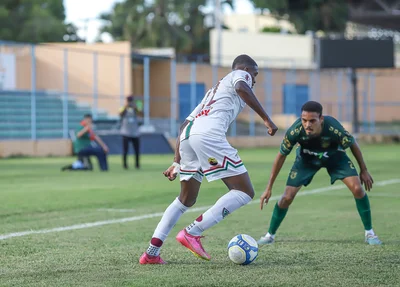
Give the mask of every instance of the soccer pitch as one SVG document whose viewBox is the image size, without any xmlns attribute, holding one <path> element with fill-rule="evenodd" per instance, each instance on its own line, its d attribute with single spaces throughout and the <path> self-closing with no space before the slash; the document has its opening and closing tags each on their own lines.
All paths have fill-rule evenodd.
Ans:
<svg viewBox="0 0 400 287">
<path fill-rule="evenodd" d="M 95 161 L 95 172 L 60 172 L 60 167 L 71 162 L 72 158 L 16 159 L 0 159 L 0 286 L 400 286 L 400 165 L 398 145 L 361 145 L 368 168 L 376 183 L 370 195 L 374 230 L 383 242 L 384 246 L 367 246 L 364 242 L 364 230 L 351 194 L 339 181 L 331 188 L 325 169 L 319 172 L 309 187 L 303 189 L 296 198 L 278 232 L 275 244 L 261 248 L 256 262 L 247 266 L 236 266 L 227 258 L 227 244 L 232 237 L 240 233 L 249 234 L 257 240 L 267 229 L 276 199 L 272 200 L 261 213 L 258 200 L 267 182 L 277 148 L 249 150 L 241 150 L 240 154 L 249 172 L 257 194 L 252 203 L 235 212 L 204 234 L 203 245 L 212 257 L 210 262 L 200 260 L 175 241 L 175 235 L 227 191 L 222 182 L 204 183 L 195 207 L 182 217 L 165 243 L 161 255 L 168 264 L 162 266 L 138 265 L 139 257 L 145 250 L 163 211 L 179 193 L 179 181 L 169 182 L 161 173 L 172 161 L 173 156 L 143 156 L 142 169 L 138 171 L 133 168 L 133 157 L 129 157 L 131 170 L 123 171 L 120 157 L 110 157 L 110 172 L 101 174 Z M 294 151 L 286 162 L 273 190 L 273 198 L 278 198 L 283 192 L 285 182 L 294 157 Z"/>
</svg>

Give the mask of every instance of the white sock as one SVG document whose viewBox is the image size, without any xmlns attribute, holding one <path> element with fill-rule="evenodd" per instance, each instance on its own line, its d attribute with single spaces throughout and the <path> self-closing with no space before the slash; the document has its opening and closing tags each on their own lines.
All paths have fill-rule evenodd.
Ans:
<svg viewBox="0 0 400 287">
<path fill-rule="evenodd" d="M 177 197 L 168 207 L 165 211 L 160 221 L 155 230 L 150 244 L 148 249 L 147 249 L 146 253 L 153 256 L 158 256 L 160 252 L 160 248 L 170 232 L 177 222 L 183 213 L 187 211 L 188 207 L 187 207 L 180 202 Z"/>
<path fill-rule="evenodd" d="M 206 230 L 210 228 L 219 222 L 229 214 L 233 212 L 237 209 L 247 204 L 252 200 L 250 196 L 243 192 L 238 190 L 231 190 L 223 196 L 209 209 L 205 213 L 201 215 L 190 225 L 186 227 L 186 231 L 190 234 L 194 236 L 199 236 Z"/>
<path fill-rule="evenodd" d="M 275 238 L 275 234 L 273 235 L 268 232 L 267 233 L 265 236 L 266 237 L 271 237 L 273 240 Z"/>
<path fill-rule="evenodd" d="M 372 228 L 371 230 L 367 230 L 365 231 L 365 235 L 370 235 L 375 236 L 375 234 Z"/>
</svg>

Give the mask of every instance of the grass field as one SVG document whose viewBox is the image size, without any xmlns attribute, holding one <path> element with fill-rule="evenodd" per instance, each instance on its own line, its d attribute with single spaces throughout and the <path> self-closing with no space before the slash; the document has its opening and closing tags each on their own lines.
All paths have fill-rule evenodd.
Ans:
<svg viewBox="0 0 400 287">
<path fill-rule="evenodd" d="M 399 146 L 362 146 L 367 164 L 376 184 L 370 195 L 374 228 L 384 243 L 384 246 L 365 246 L 363 229 L 352 195 L 337 182 L 334 190 L 324 190 L 330 186 L 326 171 L 321 170 L 309 187 L 296 199 L 278 233 L 276 244 L 262 248 L 256 261 L 248 266 L 236 266 L 227 259 L 226 245 L 237 233 L 246 233 L 257 239 L 266 231 L 275 199 L 261 212 L 258 205 L 258 199 L 266 184 L 277 149 L 241 150 L 240 154 L 250 173 L 256 192 L 256 197 L 253 203 L 228 216 L 224 221 L 205 233 L 204 246 L 213 258 L 210 262 L 200 261 L 173 239 L 178 231 L 193 221 L 202 211 L 189 212 L 182 217 L 164 245 L 162 256 L 169 264 L 162 266 L 139 266 L 138 258 L 146 248 L 161 214 L 178 193 L 180 183 L 167 181 L 161 173 L 171 162 L 172 156 L 143 156 L 141 170 L 123 171 L 119 157 L 110 157 L 111 171 L 107 173 L 93 172 L 60 172 L 60 166 L 71 162 L 71 158 L 21 159 L 0 159 L 0 256 L 0 286 L 400 286 L 400 171 Z M 205 183 L 195 207 L 211 206 L 226 190 L 221 182 Z M 275 185 L 274 198 L 282 194 L 285 180 L 293 158 L 289 157 Z M 55 229 L 70 226 L 69 230 Z M 91 226 L 84 223 L 97 223 Z M 315 193 L 305 194 L 307 190 Z"/>
</svg>

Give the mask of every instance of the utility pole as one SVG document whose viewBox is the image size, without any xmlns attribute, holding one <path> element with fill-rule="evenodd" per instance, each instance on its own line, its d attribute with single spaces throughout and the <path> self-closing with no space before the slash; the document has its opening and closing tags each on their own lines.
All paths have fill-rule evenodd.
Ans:
<svg viewBox="0 0 400 287">
<path fill-rule="evenodd" d="M 221 12 L 221 0 L 216 0 L 215 5 L 215 11 L 214 9 L 215 17 L 215 28 L 217 31 L 217 56 L 216 54 L 217 60 L 217 66 L 221 66 L 221 56 L 222 50 L 221 52 L 222 44 L 222 35 Z"/>
</svg>

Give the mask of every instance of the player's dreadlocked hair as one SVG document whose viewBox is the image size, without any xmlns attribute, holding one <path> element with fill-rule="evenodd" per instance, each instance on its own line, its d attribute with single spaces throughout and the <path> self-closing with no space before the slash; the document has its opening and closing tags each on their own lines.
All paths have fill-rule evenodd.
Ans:
<svg viewBox="0 0 400 287">
<path fill-rule="evenodd" d="M 321 104 L 315 101 L 308 101 L 302 106 L 301 111 L 311 112 L 315 112 L 319 114 L 320 117 L 322 114 L 323 108 Z"/>
<path fill-rule="evenodd" d="M 234 70 L 238 65 L 253 66 L 258 66 L 256 62 L 249 56 L 245 54 L 244 54 L 237 56 L 234 60 L 232 66 L 232 70 Z"/>
</svg>

